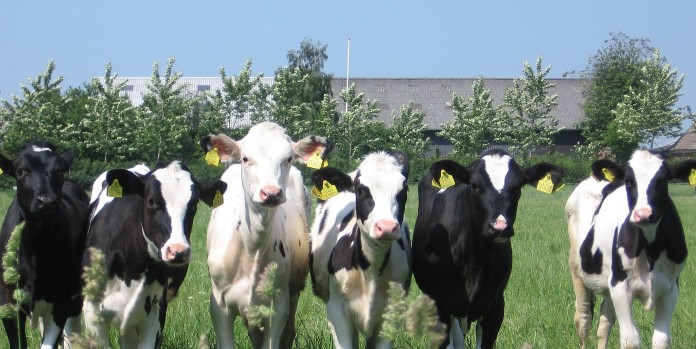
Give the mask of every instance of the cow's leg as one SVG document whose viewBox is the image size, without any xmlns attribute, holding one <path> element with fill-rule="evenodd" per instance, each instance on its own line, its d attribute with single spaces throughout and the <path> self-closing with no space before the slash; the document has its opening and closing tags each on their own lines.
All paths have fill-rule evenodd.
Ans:
<svg viewBox="0 0 696 349">
<path fill-rule="evenodd" d="M 676 305 L 678 297 L 678 287 L 675 283 L 671 288 L 671 289 L 662 295 L 655 303 L 655 320 L 654 318 L 655 327 L 652 338 L 652 349 L 665 349 L 669 348 L 670 342 L 670 324 Z"/>
<path fill-rule="evenodd" d="M 89 336 L 96 336 L 99 346 L 103 348 L 108 347 L 110 341 L 109 336 L 109 332 L 110 320 L 102 318 L 98 318 L 98 314 L 94 306 L 91 302 L 85 302 L 83 310 L 86 331 Z"/>
<path fill-rule="evenodd" d="M 10 349 L 27 349 L 27 340 L 25 330 L 26 314 L 24 311 L 20 310 L 18 317 L 20 319 L 14 318 L 3 318 L 2 322 L 5 329 L 10 347 Z"/>
<path fill-rule="evenodd" d="M 375 333 L 370 337 L 366 339 L 366 348 L 375 349 L 389 349 L 393 348 L 393 344 L 391 341 L 386 339 L 379 336 L 379 332 L 378 332 L 376 333 Z"/>
<path fill-rule="evenodd" d="M 282 292 L 274 299 L 274 311 L 272 316 L 269 320 L 270 322 L 264 332 L 264 343 L 263 347 L 265 348 L 272 349 L 279 348 L 281 344 L 281 335 L 282 335 L 288 319 L 290 308 L 288 291 Z"/>
<path fill-rule="evenodd" d="M 236 314 L 231 312 L 226 306 L 223 299 L 218 300 L 211 291 L 210 302 L 210 312 L 216 336 L 218 349 L 234 349 L 234 321 L 236 317 Z"/>
<path fill-rule="evenodd" d="M 138 344 L 139 340 L 138 332 L 136 328 L 132 326 L 127 327 L 129 328 L 122 329 L 120 335 L 119 340 L 121 349 L 134 349 L 138 348 Z"/>
<path fill-rule="evenodd" d="M 501 327 L 504 315 L 504 311 L 505 303 L 504 298 L 501 294 L 493 303 L 491 310 L 483 318 L 483 319 L 477 322 L 477 347 L 483 349 L 491 349 L 495 346 L 496 338 Z"/>
<path fill-rule="evenodd" d="M 139 342 L 138 349 L 149 349 L 156 348 L 161 339 L 162 334 L 160 320 L 160 302 L 154 304 L 152 310 L 142 322 L 138 329 L 139 337 Z"/>
<path fill-rule="evenodd" d="M 620 330 L 620 345 L 621 349 L 635 349 L 640 348 L 640 339 L 639 334 L 633 322 L 633 313 L 632 309 L 633 297 L 625 281 L 616 283 L 618 284 L 610 288 L 610 294 L 614 307 Z"/>
<path fill-rule="evenodd" d="M 586 288 L 579 276 L 576 274 L 577 266 L 575 263 L 576 252 L 571 251 L 570 256 L 570 263 L 571 275 L 575 296 L 575 311 L 574 320 L 576 331 L 580 341 L 580 347 L 583 349 L 587 348 L 593 315 L 595 297 L 591 290 Z"/>
<path fill-rule="evenodd" d="M 62 337 L 62 328 L 65 324 L 65 320 L 61 321 L 59 319 L 60 324 L 56 323 L 55 317 L 51 314 L 48 314 L 42 317 L 43 333 L 42 340 L 41 349 L 51 349 L 56 348 L 59 342 Z"/>
<path fill-rule="evenodd" d="M 344 312 L 344 307 L 343 300 L 337 300 L 333 297 L 330 296 L 327 306 L 327 318 L 334 341 L 335 349 L 348 349 L 357 348 L 358 344 L 357 339 L 357 332 L 350 320 Z"/>
<path fill-rule="evenodd" d="M 465 348 L 465 337 L 468 332 L 469 328 L 469 324 L 466 318 L 462 319 L 454 317 L 452 317 L 450 329 L 449 333 L 450 339 L 450 345 L 448 345 L 448 348 L 458 349 Z"/>
<path fill-rule="evenodd" d="M 283 330 L 280 346 L 281 349 L 291 349 L 293 345 L 296 334 L 295 319 L 297 307 L 299 300 L 299 293 L 290 296 L 290 305 L 289 312 L 286 324 Z"/>
<path fill-rule="evenodd" d="M 598 345 L 598 349 L 606 349 L 607 347 L 609 336 L 616 319 L 615 309 L 612 301 L 610 297 L 605 297 L 602 302 L 601 307 L 598 327 L 597 331 Z"/>
</svg>

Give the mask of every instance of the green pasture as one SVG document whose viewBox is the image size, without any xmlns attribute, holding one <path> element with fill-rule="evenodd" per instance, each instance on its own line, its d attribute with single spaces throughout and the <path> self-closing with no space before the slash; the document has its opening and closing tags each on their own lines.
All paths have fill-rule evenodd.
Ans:
<svg viewBox="0 0 696 349">
<path fill-rule="evenodd" d="M 568 267 L 568 243 L 564 213 L 564 205 L 573 188 L 569 186 L 554 195 L 541 193 L 530 187 L 525 188 L 520 202 L 515 236 L 512 240 L 514 255 L 514 268 L 506 293 L 506 309 L 505 318 L 498 340 L 498 348 L 519 348 L 527 341 L 533 348 L 578 348 L 578 343 L 573 325 L 574 297 Z M 208 311 L 210 283 L 206 267 L 205 235 L 211 209 L 201 204 L 196 217 L 192 239 L 194 257 L 179 296 L 169 308 L 165 333 L 164 348 L 196 348 L 202 335 L 211 348 L 215 347 L 215 337 Z M 696 317 L 691 313 L 696 307 L 696 257 L 688 260 L 680 282 L 680 297 L 672 323 L 672 348 L 694 349 L 696 343 Z M 297 348 L 332 348 L 331 338 L 326 321 L 325 306 L 311 292 L 308 278 L 308 285 L 302 295 L 297 315 Z M 679 210 L 686 232 L 688 246 L 696 251 L 696 198 L 693 187 L 674 184 L 669 188 Z M 644 346 L 649 347 L 652 325 L 652 313 L 644 310 L 636 304 L 635 315 Z M 412 185 L 406 215 L 408 223 L 412 226 L 417 214 L 417 189 Z M 403 335 L 394 345 L 398 348 L 424 348 L 423 341 Z M 238 348 L 251 348 L 245 330 L 238 319 L 235 329 Z M 13 192 L 0 192 L 0 212 L 5 212 Z M 610 339 L 609 348 L 618 348 L 618 325 L 616 325 Z M 39 347 L 38 330 L 30 330 L 30 347 Z M 417 297 L 420 292 L 414 281 L 409 294 L 411 298 Z M 7 341 L 4 335 L 0 335 L 0 348 L 7 348 Z M 114 347 L 118 347 L 114 331 L 112 329 Z M 468 337 L 469 343 L 473 343 L 472 330 Z M 598 313 L 599 301 L 596 307 Z"/>
</svg>

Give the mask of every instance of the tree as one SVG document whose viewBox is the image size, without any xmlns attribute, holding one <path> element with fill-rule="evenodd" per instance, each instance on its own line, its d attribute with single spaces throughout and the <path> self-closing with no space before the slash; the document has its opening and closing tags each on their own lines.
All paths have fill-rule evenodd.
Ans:
<svg viewBox="0 0 696 349">
<path fill-rule="evenodd" d="M 206 116 L 200 123 L 199 128 L 204 132 L 220 133 L 220 128 L 229 135 L 236 134 L 241 135 L 246 132 L 238 132 L 251 122 L 267 119 L 269 104 L 268 98 L 272 89 L 262 83 L 263 73 L 253 79 L 251 70 L 252 60 L 247 60 L 237 76 L 227 76 L 224 67 L 219 70 L 223 85 L 222 89 L 207 97 Z"/>
<path fill-rule="evenodd" d="M 12 103 L 2 100 L 4 110 L 1 110 L 3 123 L 2 142 L 4 149 L 13 153 L 17 151 L 21 145 L 30 140 L 42 140 L 52 142 L 59 148 L 65 148 L 71 145 L 72 138 L 65 135 L 66 130 L 69 126 L 64 113 L 65 99 L 61 94 L 60 85 L 64 79 L 61 75 L 53 81 L 53 75 L 55 68 L 55 63 L 51 59 L 48 63 L 46 70 L 29 81 L 29 86 L 21 86 L 23 98 L 12 95 Z"/>
<path fill-rule="evenodd" d="M 684 75 L 678 76 L 676 70 L 672 70 L 669 64 L 663 64 L 664 60 L 660 55 L 659 51 L 655 50 L 652 58 L 644 63 L 640 70 L 640 77 L 635 87 L 630 87 L 628 92 L 618 104 L 614 112 L 615 118 L 609 127 L 631 147 L 627 149 L 621 149 L 621 153 L 630 153 L 640 144 L 648 144 L 654 148 L 656 138 L 665 137 L 675 137 L 680 134 L 682 122 L 688 117 L 694 119 L 688 107 L 674 108 L 681 94 L 679 92 L 683 86 Z"/>
<path fill-rule="evenodd" d="M 583 106 L 586 116 L 585 120 L 580 125 L 583 135 L 587 141 L 587 149 L 592 157 L 599 150 L 605 148 L 610 149 L 614 148 L 621 149 L 631 148 L 633 144 L 626 144 L 622 138 L 617 136 L 615 132 L 611 132 L 610 127 L 618 126 L 613 122 L 616 115 L 614 112 L 617 106 L 629 92 L 631 88 L 637 88 L 640 80 L 642 66 L 652 55 L 655 49 L 650 46 L 650 40 L 643 38 L 632 38 L 621 32 L 617 33 L 610 33 L 610 38 L 605 41 L 606 46 L 589 58 L 587 67 L 580 73 L 581 77 L 588 79 L 589 83 L 583 92 L 586 101 Z"/>
<path fill-rule="evenodd" d="M 291 50 L 287 53 L 288 64 L 288 69 L 299 69 L 302 74 L 306 76 L 304 83 L 302 100 L 309 102 L 314 106 L 318 105 L 326 94 L 331 95 L 331 85 L 332 75 L 324 73 L 324 65 L 328 57 L 327 52 L 327 45 L 322 45 L 321 42 L 314 42 L 308 39 L 305 39 L 301 42 L 299 51 Z"/>
<path fill-rule="evenodd" d="M 361 156 L 372 149 L 370 145 L 374 145 L 380 142 L 379 134 L 384 134 L 384 127 L 381 122 L 374 120 L 380 111 L 375 100 L 370 100 L 364 101 L 364 93 L 357 93 L 354 83 L 347 89 L 343 90 L 340 94 L 341 99 L 348 105 L 348 110 L 344 112 L 339 113 L 339 118 L 335 126 L 328 135 L 329 139 L 333 140 L 335 145 L 336 153 L 349 162 L 349 165 L 355 165 Z"/>
<path fill-rule="evenodd" d="M 465 98 L 454 93 L 452 100 L 447 106 L 452 109 L 454 116 L 451 122 L 442 125 L 442 129 L 439 133 L 440 136 L 449 140 L 453 145 L 453 155 L 461 159 L 469 157 L 473 158 L 490 146 L 494 136 L 493 124 L 497 118 L 498 113 L 498 109 L 493 106 L 493 101 L 490 90 L 485 88 L 485 80 L 480 76 L 472 85 L 472 95 Z"/>
<path fill-rule="evenodd" d="M 423 121 L 425 113 L 421 111 L 413 109 L 413 102 L 401 107 L 399 113 L 392 111 L 392 123 L 389 128 L 389 139 L 391 148 L 402 151 L 412 158 L 423 155 L 431 144 L 430 139 L 423 134 L 428 127 Z"/>
<path fill-rule="evenodd" d="M 174 58 L 170 58 L 167 63 L 164 76 L 160 76 L 158 62 L 153 63 L 153 71 L 148 88 L 149 92 L 144 95 L 141 109 L 144 114 L 143 123 L 139 127 L 140 132 L 137 138 L 143 145 L 142 152 L 149 157 L 151 161 L 157 162 L 165 158 L 179 158 L 183 156 L 183 150 L 187 148 L 193 148 L 192 141 L 187 135 L 188 126 L 186 122 L 186 114 L 197 101 L 186 94 L 185 86 L 177 83 L 183 74 L 173 72 Z"/>
<path fill-rule="evenodd" d="M 127 83 L 125 80 L 117 83 L 118 75 L 112 73 L 112 63 L 106 63 L 105 74 L 102 79 L 96 78 L 92 79 L 90 88 L 95 92 L 87 98 L 86 115 L 78 124 L 81 131 L 82 145 L 86 157 L 98 158 L 107 163 L 113 160 L 124 160 L 132 158 L 138 152 L 137 143 L 133 140 L 137 138 L 136 131 L 131 125 L 138 123 L 139 115 L 136 109 L 126 97 L 122 96 L 121 92 Z"/>
<path fill-rule="evenodd" d="M 558 120 L 551 112 L 557 104 L 556 101 L 557 95 L 549 95 L 549 91 L 554 85 L 546 79 L 551 67 L 542 68 L 542 59 L 540 55 L 536 61 L 534 69 L 528 62 L 524 62 L 524 77 L 513 79 L 513 86 L 506 89 L 504 93 L 503 103 L 496 124 L 498 139 L 509 144 L 512 152 L 519 151 L 523 158 L 527 159 L 531 156 L 533 151 L 539 147 L 553 146 L 553 138 L 558 132 Z"/>
</svg>

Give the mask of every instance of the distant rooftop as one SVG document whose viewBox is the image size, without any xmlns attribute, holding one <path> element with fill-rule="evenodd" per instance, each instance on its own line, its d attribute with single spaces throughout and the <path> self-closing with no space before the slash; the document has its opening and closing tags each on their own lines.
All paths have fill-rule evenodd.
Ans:
<svg viewBox="0 0 696 349">
<path fill-rule="evenodd" d="M 355 84 L 358 92 L 364 94 L 366 99 L 377 100 L 381 112 L 377 119 L 390 124 L 392 111 L 398 112 L 400 108 L 412 101 L 415 109 L 426 112 L 424 121 L 430 130 L 440 130 L 442 124 L 450 121 L 453 116 L 452 110 L 445 106 L 452 101 L 453 92 L 463 97 L 472 94 L 472 85 L 477 78 L 350 78 L 349 83 Z M 584 118 L 584 111 L 582 107 L 584 100 L 582 93 L 583 87 L 587 80 L 567 78 L 547 80 L 556 86 L 550 90 L 550 94 L 556 94 L 558 106 L 551 112 L 559 119 L 559 127 L 569 130 L 577 130 L 579 122 Z M 222 79 L 218 77 L 182 77 L 179 81 L 179 85 L 186 85 L 191 93 L 213 92 L 222 88 Z M 143 103 L 142 95 L 148 92 L 149 77 L 119 77 L 118 81 L 128 80 L 128 82 L 123 91 L 135 106 Z M 490 90 L 495 106 L 502 102 L 504 90 L 512 85 L 513 79 L 494 78 L 496 79 L 485 79 L 485 87 Z M 345 78 L 337 77 L 332 80 L 332 92 L 334 98 L 339 99 L 339 92 L 347 86 Z M 261 82 L 268 85 L 274 84 L 274 77 L 264 77 Z M 339 107 L 342 111 L 343 106 L 339 100 Z"/>
</svg>

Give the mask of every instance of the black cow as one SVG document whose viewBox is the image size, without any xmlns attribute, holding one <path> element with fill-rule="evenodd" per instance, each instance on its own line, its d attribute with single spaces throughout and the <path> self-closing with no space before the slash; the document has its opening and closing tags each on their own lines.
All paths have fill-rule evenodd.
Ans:
<svg viewBox="0 0 696 349">
<path fill-rule="evenodd" d="M 563 171 L 557 166 L 546 163 L 540 163 L 527 168 L 520 167 L 505 151 L 495 149 L 484 153 L 481 158 L 464 167 L 451 160 L 444 160 L 434 163 L 419 185 L 419 209 L 413 236 L 413 271 L 415 279 L 421 290 L 435 301 L 440 320 L 452 329 L 451 324 L 459 322 L 463 333 L 467 332 L 472 322 L 477 321 L 477 348 L 493 348 L 502 322 L 504 311 L 504 300 L 503 293 L 508 281 L 512 265 L 512 253 L 509 238 L 514 235 L 513 225 L 515 221 L 522 187 L 526 184 L 537 186 L 542 179 L 554 183 L 549 192 L 559 187 Z M 455 347 L 462 346 L 460 335 L 453 338 Z"/>
<path fill-rule="evenodd" d="M 207 183 L 197 182 L 185 166 L 176 161 L 166 165 L 160 165 L 154 170 L 144 175 L 134 173 L 136 169 L 129 170 L 119 169 L 106 172 L 104 188 L 90 207 L 91 211 L 86 248 L 96 248 L 104 252 L 109 278 L 104 298 L 98 306 L 86 301 L 84 306 L 85 322 L 88 329 L 98 337 L 101 345 L 109 345 L 109 324 L 114 323 L 120 330 L 121 346 L 125 348 L 153 348 L 160 345 L 167 304 L 176 294 L 186 274 L 191 255 L 189 240 L 199 198 L 207 204 L 212 205 L 216 195 L 222 196 L 228 186 L 224 182 L 218 181 Z M 90 251 L 86 249 L 83 264 L 88 265 L 90 261 Z M 121 198 L 113 189 L 117 187 L 121 187 Z M 95 321 L 99 315 L 102 321 Z"/>
<path fill-rule="evenodd" d="M 20 288 L 28 292 L 31 296 L 19 314 L 19 323 L 15 317 L 2 319 L 11 348 L 26 348 L 25 319 L 27 310 L 33 319 L 42 318 L 43 329 L 42 348 L 52 348 L 57 346 L 64 328 L 70 333 L 78 325 L 82 305 L 81 286 L 81 258 L 84 246 L 82 227 L 87 213 L 89 197 L 75 182 L 63 179 L 77 152 L 73 147 L 60 155 L 51 143 L 35 141 L 22 146 L 17 156 L 12 160 L 0 155 L 0 166 L 4 172 L 16 178 L 17 193 L 7 212 L 0 235 L 0 250 L 5 253 L 9 236 L 17 225 L 24 222 L 19 255 Z M 17 285 L 7 285 L 0 277 L 0 305 L 15 303 L 12 295 Z"/>
</svg>

